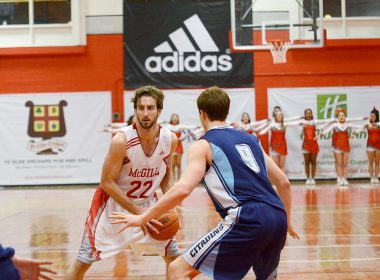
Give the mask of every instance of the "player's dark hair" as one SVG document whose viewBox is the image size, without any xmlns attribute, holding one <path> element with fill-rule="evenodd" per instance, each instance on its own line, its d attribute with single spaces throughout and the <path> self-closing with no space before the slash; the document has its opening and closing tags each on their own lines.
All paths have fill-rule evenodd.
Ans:
<svg viewBox="0 0 380 280">
<path fill-rule="evenodd" d="M 311 119 L 313 119 L 313 113 L 312 109 L 308 108 L 307 107 L 304 111 L 304 117 L 305 117 L 307 112 L 310 111 L 312 115 Z"/>
<path fill-rule="evenodd" d="M 375 109 L 377 108 L 375 106 L 371 112 L 372 115 L 373 113 L 376 117 L 375 123 L 376 121 L 376 123 L 379 122 L 379 110 Z"/>
<path fill-rule="evenodd" d="M 133 120 L 135 116 L 136 115 L 131 115 L 128 119 L 127 123 L 128 125 L 132 125 L 133 124 Z"/>
<path fill-rule="evenodd" d="M 178 120 L 178 125 L 179 123 L 179 115 L 175 113 L 173 114 L 172 114 L 170 118 L 170 122 L 168 123 L 173 124 L 173 121 L 172 120 L 174 116 L 176 116 Z"/>
<path fill-rule="evenodd" d="M 225 121 L 227 117 L 229 111 L 230 103 L 230 99 L 227 93 L 218 87 L 214 86 L 203 91 L 200 95 L 197 100 L 197 104 L 198 110 L 201 110 L 207 114 L 208 118 L 212 121 Z"/>
<path fill-rule="evenodd" d="M 272 113 L 272 117 L 275 117 L 275 113 L 278 109 L 279 110 L 281 111 L 281 107 L 277 105 L 277 106 L 274 107 Z"/>
<path fill-rule="evenodd" d="M 162 110 L 163 108 L 164 93 L 159 89 L 153 86 L 144 86 L 139 88 L 135 91 L 135 95 L 132 99 L 131 97 L 131 101 L 134 105 L 134 109 L 137 109 L 137 101 L 143 96 L 149 96 L 155 99 L 156 101 L 156 105 L 159 110 Z"/>
<path fill-rule="evenodd" d="M 246 115 L 248 118 L 248 123 L 252 122 L 251 121 L 249 114 L 246 112 L 245 111 L 242 115 L 241 122 L 243 122 L 243 117 Z"/>
</svg>

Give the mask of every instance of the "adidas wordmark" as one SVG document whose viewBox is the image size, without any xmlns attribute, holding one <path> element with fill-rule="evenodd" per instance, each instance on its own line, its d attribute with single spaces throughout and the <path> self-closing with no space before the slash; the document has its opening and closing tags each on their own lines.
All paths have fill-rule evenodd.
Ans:
<svg viewBox="0 0 380 280">
<path fill-rule="evenodd" d="M 222 72 L 230 71 L 232 68 L 231 56 L 227 54 L 218 55 L 209 53 L 215 53 L 220 52 L 219 49 L 198 16 L 195 14 L 184 21 L 186 28 L 193 40 L 193 43 L 182 27 L 181 27 L 168 35 L 175 49 L 172 48 L 168 41 L 165 41 L 153 49 L 154 51 L 161 55 L 149 56 L 145 61 L 145 67 L 150 73 L 169 72 L 199 72 L 204 71 L 209 72 L 224 71 Z M 198 48 L 198 49 L 194 47 L 194 43 Z"/>
</svg>

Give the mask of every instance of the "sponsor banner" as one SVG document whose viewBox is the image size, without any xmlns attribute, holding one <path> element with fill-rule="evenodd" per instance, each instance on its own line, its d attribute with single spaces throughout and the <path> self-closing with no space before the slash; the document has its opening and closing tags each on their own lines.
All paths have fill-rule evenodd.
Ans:
<svg viewBox="0 0 380 280">
<path fill-rule="evenodd" d="M 178 1 L 164 0 L 160 1 L 152 0 L 144 1 L 126 0 L 124 4 L 124 45 L 125 87 L 131 89 L 150 84 L 163 88 L 196 88 L 217 85 L 223 87 L 237 87 L 252 86 L 253 79 L 252 53 L 231 53 L 229 49 L 230 5 L 228 1 L 188 1 L 182 0 Z"/>
<path fill-rule="evenodd" d="M 32 94 L 0 94 L 0 134 L 8 136 L 0 138 L 0 185 L 22 185 L 57 184 L 97 183 L 100 179 L 101 167 L 110 142 L 110 135 L 100 131 L 105 125 L 111 122 L 111 97 L 110 92 L 98 92 L 84 93 L 54 93 Z"/>
<path fill-rule="evenodd" d="M 309 108 L 313 110 L 314 119 L 320 119 L 333 118 L 337 107 L 341 107 L 345 109 L 349 118 L 360 117 L 369 117 L 370 113 L 374 106 L 380 106 L 380 87 L 327 87 L 325 88 L 298 88 L 268 89 L 268 116 L 271 117 L 274 106 L 278 105 L 281 107 L 285 117 L 290 117 L 298 115 L 303 115 L 305 109 Z M 306 179 L 304 168 L 304 158 L 301 150 L 303 139 L 302 127 L 287 127 L 286 136 L 288 151 L 288 155 L 286 159 L 286 166 L 287 174 L 290 179 Z M 366 151 L 367 135 L 366 130 L 356 135 L 350 128 L 349 133 L 349 138 L 351 150 L 349 160 L 349 178 L 356 178 L 369 177 L 368 170 L 368 163 Z M 320 151 L 317 158 L 317 178 L 336 178 L 336 176 L 332 146 L 332 132 L 325 136 L 320 136 L 318 140 Z M 363 124 L 364 121 L 352 122 L 358 124 Z"/>
<path fill-rule="evenodd" d="M 197 98 L 204 89 L 198 89 L 176 90 L 172 90 L 164 90 L 165 97 L 164 102 L 163 109 L 159 118 L 159 122 L 169 122 L 171 115 L 175 113 L 179 115 L 181 125 L 196 125 L 200 127 L 199 114 L 196 103 Z M 228 121 L 233 122 L 240 122 L 242 114 L 246 112 L 250 115 L 252 122 L 255 118 L 255 96 L 253 88 L 237 88 L 233 89 L 224 89 L 228 94 L 230 98 L 230 111 L 228 117 Z M 130 116 L 134 114 L 133 103 L 129 102 L 134 95 L 134 91 L 125 91 L 124 98 L 124 106 L 125 110 L 124 115 L 126 119 Z M 183 140 L 184 152 L 182 162 L 182 167 L 187 162 L 186 159 L 187 150 L 189 145 L 195 140 L 190 136 Z"/>
</svg>

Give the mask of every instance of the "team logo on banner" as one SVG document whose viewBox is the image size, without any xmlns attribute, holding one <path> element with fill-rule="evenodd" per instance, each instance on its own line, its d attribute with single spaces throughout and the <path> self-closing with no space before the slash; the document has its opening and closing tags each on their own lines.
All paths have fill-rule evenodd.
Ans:
<svg viewBox="0 0 380 280">
<path fill-rule="evenodd" d="M 347 115 L 347 95 L 345 94 L 330 94 L 328 95 L 317 95 L 317 118 L 320 119 L 326 119 L 333 118 L 335 117 L 335 113 L 337 108 L 343 108 L 346 112 Z"/>
<path fill-rule="evenodd" d="M 63 100 L 58 103 L 60 104 L 50 105 L 34 105 L 32 101 L 26 101 L 25 106 L 30 108 L 29 114 L 28 131 L 28 136 L 36 138 L 42 138 L 42 141 L 37 141 L 31 140 L 28 144 L 28 150 L 35 152 L 38 154 L 55 154 L 59 151 L 64 151 L 66 146 L 64 141 L 57 139 L 52 140 L 53 137 L 63 137 L 66 133 L 66 128 L 63 107 L 67 105 L 67 101 Z"/>
<path fill-rule="evenodd" d="M 215 42 L 197 14 L 194 15 L 183 21 L 184 27 L 180 27 L 168 35 L 170 39 L 171 44 L 166 40 L 154 48 L 154 52 L 159 55 L 149 56 L 145 61 L 145 67 L 150 73 L 168 72 L 172 73 L 177 72 L 199 72 L 203 71 L 208 72 L 218 72 L 216 71 L 229 72 L 232 68 L 232 57 L 228 54 L 222 54 Z"/>
</svg>

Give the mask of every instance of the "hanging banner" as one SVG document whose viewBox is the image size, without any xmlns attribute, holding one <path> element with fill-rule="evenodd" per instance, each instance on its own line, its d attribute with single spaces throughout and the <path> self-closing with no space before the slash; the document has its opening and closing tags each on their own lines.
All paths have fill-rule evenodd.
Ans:
<svg viewBox="0 0 380 280">
<path fill-rule="evenodd" d="M 185 90 L 163 90 L 165 95 L 163 109 L 159 118 L 159 122 L 169 122 L 172 114 L 178 114 L 180 120 L 180 124 L 184 125 L 201 126 L 196 100 L 200 94 L 204 89 L 189 89 Z M 236 88 L 234 89 L 224 89 L 228 94 L 230 98 L 230 108 L 227 120 L 231 122 L 240 122 L 243 113 L 245 112 L 249 114 L 252 121 L 255 119 L 255 94 L 253 88 Z M 134 95 L 134 91 L 126 91 L 124 95 L 124 103 L 126 120 L 130 116 L 134 114 L 133 103 L 129 102 Z M 187 161 L 186 158 L 188 148 L 195 139 L 192 137 L 188 137 L 183 140 L 184 153 L 182 159 L 183 167 Z"/>
<path fill-rule="evenodd" d="M 124 4 L 124 53 L 125 87 L 131 89 L 150 84 L 163 88 L 192 88 L 207 87 L 215 85 L 222 87 L 236 87 L 253 86 L 253 77 L 252 53 L 231 53 L 229 49 L 230 14 L 230 1 L 194 1 L 150 0 L 146 1 L 126 0 Z"/>
<path fill-rule="evenodd" d="M 290 117 L 304 114 L 304 109 L 309 108 L 313 111 L 314 119 L 324 119 L 333 117 L 337 107 L 342 107 L 346 110 L 348 118 L 363 117 L 369 117 L 370 113 L 374 106 L 380 107 L 380 87 L 329 87 L 325 88 L 288 88 L 278 89 L 276 88 L 268 89 L 268 117 L 271 117 L 274 106 L 280 106 L 285 117 Z M 290 179 L 306 179 L 304 168 L 304 158 L 301 150 L 303 139 L 302 127 L 297 127 L 288 127 L 286 131 L 286 137 L 288 150 L 288 154 L 286 160 L 286 166 L 287 174 Z M 368 163 L 366 151 L 367 137 L 367 132 L 363 131 L 356 136 L 350 128 L 349 133 L 349 138 L 351 151 L 349 161 L 349 178 L 369 178 Z M 318 140 L 320 151 L 317 158 L 317 178 L 336 178 L 336 174 L 333 155 L 331 133 L 327 135 L 320 136 Z M 353 123 L 358 124 L 364 123 L 364 121 Z"/>
<path fill-rule="evenodd" d="M 100 179 L 101 167 L 110 142 L 110 135 L 100 131 L 105 125 L 111 122 L 111 97 L 110 92 L 93 92 L 89 93 L 54 93 L 32 94 L 0 94 L 0 135 L 5 136 L 0 138 L 0 185 L 27 185 L 60 184 L 98 183 Z"/>
</svg>

